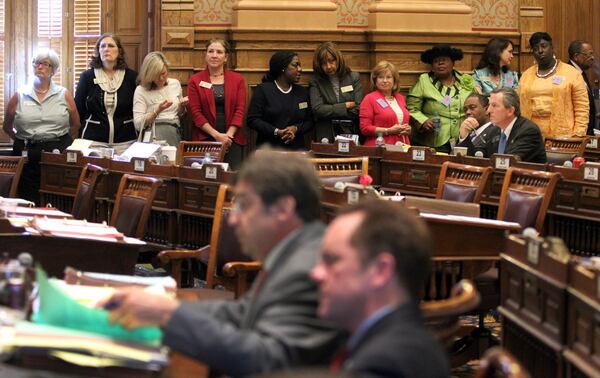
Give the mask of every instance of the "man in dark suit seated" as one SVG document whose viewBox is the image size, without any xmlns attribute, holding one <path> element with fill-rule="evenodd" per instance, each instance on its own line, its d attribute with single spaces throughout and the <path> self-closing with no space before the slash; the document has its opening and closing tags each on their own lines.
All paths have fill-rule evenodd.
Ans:
<svg viewBox="0 0 600 378">
<path fill-rule="evenodd" d="M 544 142 L 540 130 L 536 124 L 525 118 L 520 116 L 520 107 L 519 96 L 513 89 L 507 88 L 497 88 L 491 92 L 489 100 L 488 111 L 491 122 L 498 127 L 494 132 L 489 134 L 485 144 L 478 146 L 474 146 L 470 138 L 466 138 L 462 145 L 476 152 L 481 151 L 485 157 L 489 157 L 494 153 L 518 155 L 523 162 L 546 163 L 547 159 L 544 146 Z"/>
<path fill-rule="evenodd" d="M 110 314 L 111 321 L 118 322 L 127 328 L 154 325 L 164 327 L 163 345 L 200 360 L 219 372 L 231 376 L 244 376 L 301 365 L 319 364 L 327 361 L 339 345 L 340 331 L 331 327 L 328 322 L 318 319 L 316 313 L 318 302 L 317 285 L 309 279 L 310 270 L 316 262 L 324 228 L 320 220 L 320 183 L 310 162 L 303 157 L 267 151 L 256 155 L 246 161 L 239 173 L 235 187 L 235 204 L 229 219 L 245 253 L 263 263 L 263 271 L 259 274 L 249 292 L 238 301 L 215 301 L 183 302 L 133 289 L 119 291 L 107 303 L 117 306 Z"/>
<path fill-rule="evenodd" d="M 588 135 L 594 135 L 594 131 L 596 128 L 596 120 L 598 116 L 596 109 L 593 91 L 594 89 L 587 75 L 586 71 L 594 65 L 594 52 L 591 44 L 580 40 L 576 40 L 571 42 L 568 48 L 569 58 L 569 64 L 573 66 L 580 71 L 586 84 L 590 109 L 589 112 L 589 122 L 587 132 Z"/>
<path fill-rule="evenodd" d="M 458 146 L 464 146 L 468 148 L 466 139 L 470 139 L 473 147 L 483 147 L 491 135 L 498 135 L 497 127 L 492 124 L 489 120 L 489 116 L 487 112 L 487 108 L 489 103 L 488 97 L 477 93 L 473 93 L 466 98 L 463 108 L 466 116 L 467 117 L 460 126 Z M 474 150 L 472 149 L 468 151 L 469 156 L 474 154 Z"/>
<path fill-rule="evenodd" d="M 347 209 L 330 224 L 323 239 L 321 258 L 311 273 L 311 278 L 320 284 L 319 316 L 335 322 L 351 332 L 350 339 L 331 361 L 330 368 L 332 373 L 343 372 L 358 376 L 381 377 L 422 377 L 433 378 L 450 376 L 447 359 L 441 347 L 424 326 L 419 307 L 420 294 L 429 271 L 432 242 L 424 222 L 399 204 L 383 201 L 364 202 Z"/>
</svg>

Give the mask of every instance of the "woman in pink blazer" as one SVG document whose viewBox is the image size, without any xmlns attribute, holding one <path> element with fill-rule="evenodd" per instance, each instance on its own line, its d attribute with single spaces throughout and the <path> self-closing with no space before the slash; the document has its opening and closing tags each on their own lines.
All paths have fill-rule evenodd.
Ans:
<svg viewBox="0 0 600 378">
<path fill-rule="evenodd" d="M 242 75 L 224 68 L 229 54 L 229 45 L 225 40 L 213 39 L 207 43 L 206 58 L 207 68 L 191 76 L 188 85 L 189 106 L 193 120 L 194 126 L 192 130 L 192 141 L 215 141 L 223 143 L 227 151 L 225 161 L 229 163 L 235 171 L 240 167 L 243 156 L 243 147 L 246 143 L 246 137 L 243 129 L 244 115 L 246 104 L 246 85 Z"/>
<path fill-rule="evenodd" d="M 386 144 L 395 144 L 399 142 L 410 144 L 408 135 L 410 135 L 411 127 L 408 123 L 411 116 L 406 108 L 405 98 L 398 92 L 399 75 L 395 67 L 392 63 L 385 61 L 381 61 L 374 68 L 371 73 L 371 83 L 374 90 L 363 98 L 360 108 L 360 128 L 361 132 L 366 138 L 364 146 L 374 146 L 378 133 L 382 134 Z"/>
</svg>

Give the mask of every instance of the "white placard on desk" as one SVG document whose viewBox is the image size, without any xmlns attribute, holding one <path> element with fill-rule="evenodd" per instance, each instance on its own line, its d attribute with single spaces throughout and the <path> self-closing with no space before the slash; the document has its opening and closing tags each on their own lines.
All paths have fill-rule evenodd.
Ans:
<svg viewBox="0 0 600 378">
<path fill-rule="evenodd" d="M 359 192 L 354 190 L 348 190 L 347 195 L 347 203 L 350 204 L 355 204 L 359 202 Z"/>
<path fill-rule="evenodd" d="M 66 159 L 67 163 L 77 163 L 77 153 L 78 152 L 68 151 L 66 157 Z"/>
<path fill-rule="evenodd" d="M 206 169 L 205 174 L 205 178 L 208 179 L 212 179 L 216 180 L 217 178 L 217 167 L 213 166 L 207 166 Z"/>
<path fill-rule="evenodd" d="M 498 169 L 503 169 L 505 170 L 509 168 L 510 166 L 510 158 L 506 157 L 497 157 L 495 161 L 495 168 Z"/>
<path fill-rule="evenodd" d="M 412 160 L 415 161 L 425 161 L 425 151 L 421 149 L 413 149 L 412 152 Z"/>
<path fill-rule="evenodd" d="M 347 141 L 338 141 L 338 152 L 349 153 L 349 142 Z"/>
<path fill-rule="evenodd" d="M 529 240 L 527 244 L 527 260 L 531 263 L 535 265 L 539 264 L 539 258 L 540 244 L 538 241 L 534 240 Z"/>
<path fill-rule="evenodd" d="M 584 169 L 584 179 L 587 180 L 594 181 L 598 181 L 598 176 L 599 178 L 598 171 L 598 167 L 594 167 L 586 166 Z"/>
<path fill-rule="evenodd" d="M 595 149 L 599 148 L 598 147 L 598 139 L 594 138 L 592 140 L 591 138 L 586 146 L 586 148 Z"/>
<path fill-rule="evenodd" d="M 134 160 L 134 170 L 136 171 L 143 172 L 145 169 L 145 161 L 143 160 Z"/>
</svg>

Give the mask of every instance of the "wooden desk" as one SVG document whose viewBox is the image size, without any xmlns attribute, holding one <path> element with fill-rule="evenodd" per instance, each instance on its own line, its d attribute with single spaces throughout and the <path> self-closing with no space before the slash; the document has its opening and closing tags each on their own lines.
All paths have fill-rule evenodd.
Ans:
<svg viewBox="0 0 600 378">
<path fill-rule="evenodd" d="M 384 149 L 380 147 L 374 147 L 358 146 L 352 142 L 342 142 L 336 141 L 333 143 L 312 143 L 311 147 L 311 151 L 314 156 L 326 158 L 344 157 L 369 156 L 369 174 L 373 180 L 373 185 L 379 186 L 381 182 L 381 171 L 380 162 Z"/>
<path fill-rule="evenodd" d="M 596 377 L 600 376 L 600 334 L 598 330 L 598 320 L 600 316 L 600 289 L 598 285 L 600 278 L 598 267 L 594 268 L 573 261 L 570 266 L 567 305 L 567 324 L 566 328 L 567 338 L 567 344 L 563 353 L 566 363 L 567 376 L 577 377 L 582 376 Z"/>
<path fill-rule="evenodd" d="M 16 258 L 22 252 L 27 252 L 31 254 L 35 262 L 39 262 L 50 276 L 62 277 L 66 266 L 69 265 L 83 271 L 96 271 L 105 273 L 128 274 L 133 274 L 134 267 L 138 257 L 140 244 L 130 244 L 123 242 L 109 242 L 93 240 L 53 236 L 33 235 L 26 233 L 24 229 L 12 227 L 6 219 L 0 219 L 0 241 L 3 252 L 7 252 L 11 258 Z"/>
<path fill-rule="evenodd" d="M 506 252 L 501 255 L 500 271 L 501 301 L 499 311 L 502 315 L 503 347 L 521 361 L 527 370 L 541 377 L 564 377 L 563 347 L 566 340 L 566 316 L 567 290 L 570 253 L 543 242 L 527 243 L 526 239 L 511 235 L 507 244 Z"/>
</svg>

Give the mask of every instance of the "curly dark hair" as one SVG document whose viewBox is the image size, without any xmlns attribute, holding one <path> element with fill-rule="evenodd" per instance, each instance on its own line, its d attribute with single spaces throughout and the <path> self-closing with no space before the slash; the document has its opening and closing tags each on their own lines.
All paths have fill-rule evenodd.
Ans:
<svg viewBox="0 0 600 378">
<path fill-rule="evenodd" d="M 488 68 L 493 75 L 498 75 L 500 71 L 507 72 L 509 67 L 505 66 L 500 67 L 500 56 L 505 49 L 512 45 L 511 41 L 505 38 L 492 38 L 486 45 L 482 56 L 476 69 Z"/>
<path fill-rule="evenodd" d="M 119 37 L 112 33 L 105 33 L 100 36 L 95 45 L 94 52 L 89 64 L 90 68 L 102 68 L 103 66 L 99 51 L 99 47 L 101 43 L 104 39 L 109 37 L 113 39 L 118 47 L 119 53 L 114 69 L 127 69 L 128 67 L 125 61 L 125 53 L 121 41 Z"/>
</svg>

